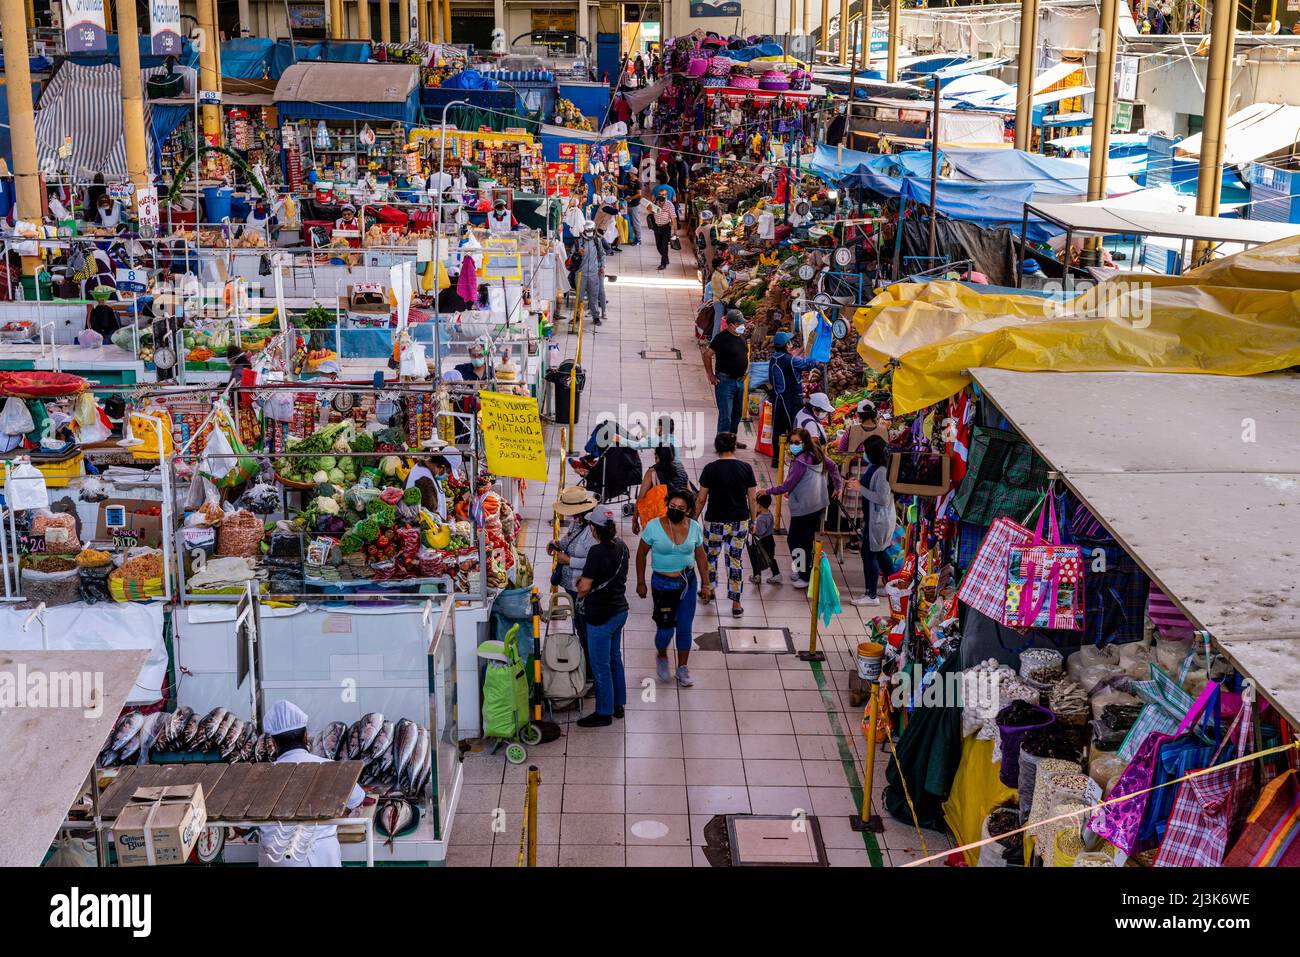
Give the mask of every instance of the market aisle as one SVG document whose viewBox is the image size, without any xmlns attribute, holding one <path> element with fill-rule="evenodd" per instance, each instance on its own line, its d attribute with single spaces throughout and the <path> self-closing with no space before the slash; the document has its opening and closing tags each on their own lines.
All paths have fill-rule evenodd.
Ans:
<svg viewBox="0 0 1300 957">
<path fill-rule="evenodd" d="M 539 864 L 709 866 L 702 852 L 705 823 L 717 813 L 792 814 L 797 808 L 818 816 L 832 865 L 898 864 L 923 855 L 915 830 L 890 819 L 871 846 L 847 824 L 857 807 L 863 758 L 860 707 L 850 706 L 846 687 L 856 645 L 863 630 L 863 612 L 845 603 L 844 613 L 822 629 L 820 644 L 829 660 L 815 667 L 788 655 L 726 655 L 716 650 L 693 651 L 689 664 L 696 684 L 688 689 L 656 684 L 650 603 L 635 597 L 635 573 L 629 576 L 630 615 L 624 638 L 629 700 L 626 719 L 606 729 L 579 729 L 566 723 L 579 715 L 561 712 L 566 734 L 557 741 L 530 749 L 529 760 L 541 769 Z M 601 413 L 685 413 L 684 459 L 692 480 L 711 459 L 716 410 L 692 331 L 700 289 L 690 251 L 674 252 L 671 267 L 662 273 L 648 230 L 645 244 L 612 257 L 608 320 L 600 328 L 585 325 L 582 364 L 589 372 L 575 445 L 581 447 Z M 465 783 L 453 828 L 449 865 L 516 865 L 526 768 L 507 765 L 502 754 L 467 753 Z M 809 604 L 792 586 L 745 586 L 745 618 L 732 620 L 728 602 L 700 607 L 694 632 L 715 647 L 721 609 L 726 624 L 787 626 L 798 649 L 808 644 Z M 556 453 L 547 487 L 527 489 L 525 540 L 540 583 L 548 581 L 551 508 L 560 487 Z M 863 575 L 856 554 L 847 553 L 835 577 L 855 595 Z M 760 483 L 775 481 L 768 464 L 748 451 Z M 887 757 L 877 754 L 875 804 L 879 807 Z M 681 359 L 642 359 L 642 350 L 679 349 Z M 951 844 L 935 832 L 923 832 L 930 852 Z M 561 332 L 557 340 L 571 359 L 578 338 Z M 493 832 L 493 810 L 505 810 L 505 831 Z M 636 550 L 629 519 L 620 528 L 625 541 Z M 550 446 L 558 450 L 560 429 L 548 426 Z M 783 539 L 778 539 L 781 561 L 787 560 Z"/>
</svg>

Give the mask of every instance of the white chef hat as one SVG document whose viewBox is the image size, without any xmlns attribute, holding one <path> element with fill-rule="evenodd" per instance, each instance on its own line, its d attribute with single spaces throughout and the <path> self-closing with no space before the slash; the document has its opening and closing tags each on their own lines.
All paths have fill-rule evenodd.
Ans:
<svg viewBox="0 0 1300 957">
<path fill-rule="evenodd" d="M 279 700 L 273 704 L 267 713 L 263 721 L 264 732 L 272 736 L 306 728 L 308 717 L 304 711 L 292 702 L 285 700 Z"/>
</svg>

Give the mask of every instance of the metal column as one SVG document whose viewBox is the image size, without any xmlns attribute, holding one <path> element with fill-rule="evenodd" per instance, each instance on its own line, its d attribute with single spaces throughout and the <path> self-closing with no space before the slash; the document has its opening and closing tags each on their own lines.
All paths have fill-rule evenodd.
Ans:
<svg viewBox="0 0 1300 957">
<path fill-rule="evenodd" d="M 39 222 L 44 219 L 45 207 L 37 157 L 27 32 L 22 28 L 26 15 L 24 0 L 0 0 L 0 20 L 18 27 L 3 30 L 3 48 L 5 64 L 5 91 L 7 100 L 14 165 L 13 170 L 18 211 L 27 220 Z M 39 258 L 24 259 L 24 272 L 35 273 Z"/>
<path fill-rule="evenodd" d="M 1116 0 L 1102 0 L 1098 35 L 1099 41 L 1096 62 L 1093 120 L 1087 197 L 1090 202 L 1106 198 L 1106 182 L 1113 111 L 1118 18 Z"/>
<path fill-rule="evenodd" d="M 1021 9 L 1019 48 L 1017 67 L 1016 111 L 1014 148 L 1026 151 L 1031 148 L 1033 127 L 1032 116 L 1033 84 L 1036 72 L 1039 10 L 1039 0 L 1022 0 Z"/>
<path fill-rule="evenodd" d="M 1237 11 L 1237 0 L 1215 0 L 1213 7 L 1203 113 L 1204 118 L 1196 199 L 1196 214 L 1208 216 L 1218 216 L 1222 185 L 1222 168 L 1224 152 L 1224 132 L 1235 44 L 1235 22 Z M 1191 265 L 1199 263 L 1210 249 L 1210 244 L 1199 240 L 1193 244 Z"/>
<path fill-rule="evenodd" d="M 898 83 L 898 50 L 901 40 L 901 0 L 891 0 L 889 10 L 888 37 L 887 79 L 891 83 Z M 870 67 L 870 23 L 865 25 L 864 43 L 867 54 L 863 57 L 869 71 Z"/>
</svg>

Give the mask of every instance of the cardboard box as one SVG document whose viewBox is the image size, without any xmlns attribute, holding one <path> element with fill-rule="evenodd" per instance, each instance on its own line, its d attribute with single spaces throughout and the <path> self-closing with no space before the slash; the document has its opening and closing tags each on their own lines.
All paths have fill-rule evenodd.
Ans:
<svg viewBox="0 0 1300 957">
<path fill-rule="evenodd" d="M 122 810 L 113 827 L 113 834 L 120 866 L 147 866 L 181 864 L 187 860 L 207 822 L 205 800 L 201 784 L 138 788 Z"/>
<path fill-rule="evenodd" d="M 133 534 L 138 540 L 138 544 L 156 548 L 162 545 L 162 516 L 158 514 L 143 514 L 154 509 L 161 510 L 161 501 L 120 498 L 109 498 L 100 503 L 95 538 L 100 541 L 111 541 L 115 534 Z M 109 528 L 106 523 L 106 510 L 111 507 L 121 507 L 124 511 L 125 527 L 118 529 Z"/>
</svg>

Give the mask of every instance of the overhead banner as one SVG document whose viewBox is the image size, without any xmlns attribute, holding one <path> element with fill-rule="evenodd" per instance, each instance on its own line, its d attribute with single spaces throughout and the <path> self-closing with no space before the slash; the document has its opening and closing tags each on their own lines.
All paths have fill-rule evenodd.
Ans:
<svg viewBox="0 0 1300 957">
<path fill-rule="evenodd" d="M 488 470 L 497 475 L 545 482 L 548 474 L 548 464 L 543 432 L 537 401 L 533 397 L 483 391 L 479 393 L 480 407 Z"/>
<path fill-rule="evenodd" d="M 420 0 L 409 0 L 407 7 L 407 16 L 409 28 L 409 36 L 411 41 L 419 40 L 418 7 Z"/>
<path fill-rule="evenodd" d="M 63 15 L 66 52 L 73 53 L 103 51 L 107 49 L 107 36 L 104 4 L 104 0 L 63 0 Z"/>
<path fill-rule="evenodd" d="M 722 0 L 722 2 L 701 2 L 701 0 L 693 0 L 689 6 L 689 14 L 691 18 L 737 17 L 742 15 L 742 3 L 737 0 Z"/>
<path fill-rule="evenodd" d="M 154 55 L 171 56 L 179 56 L 182 51 L 181 32 L 181 13 L 179 0 L 150 0 L 151 50 Z"/>
</svg>

